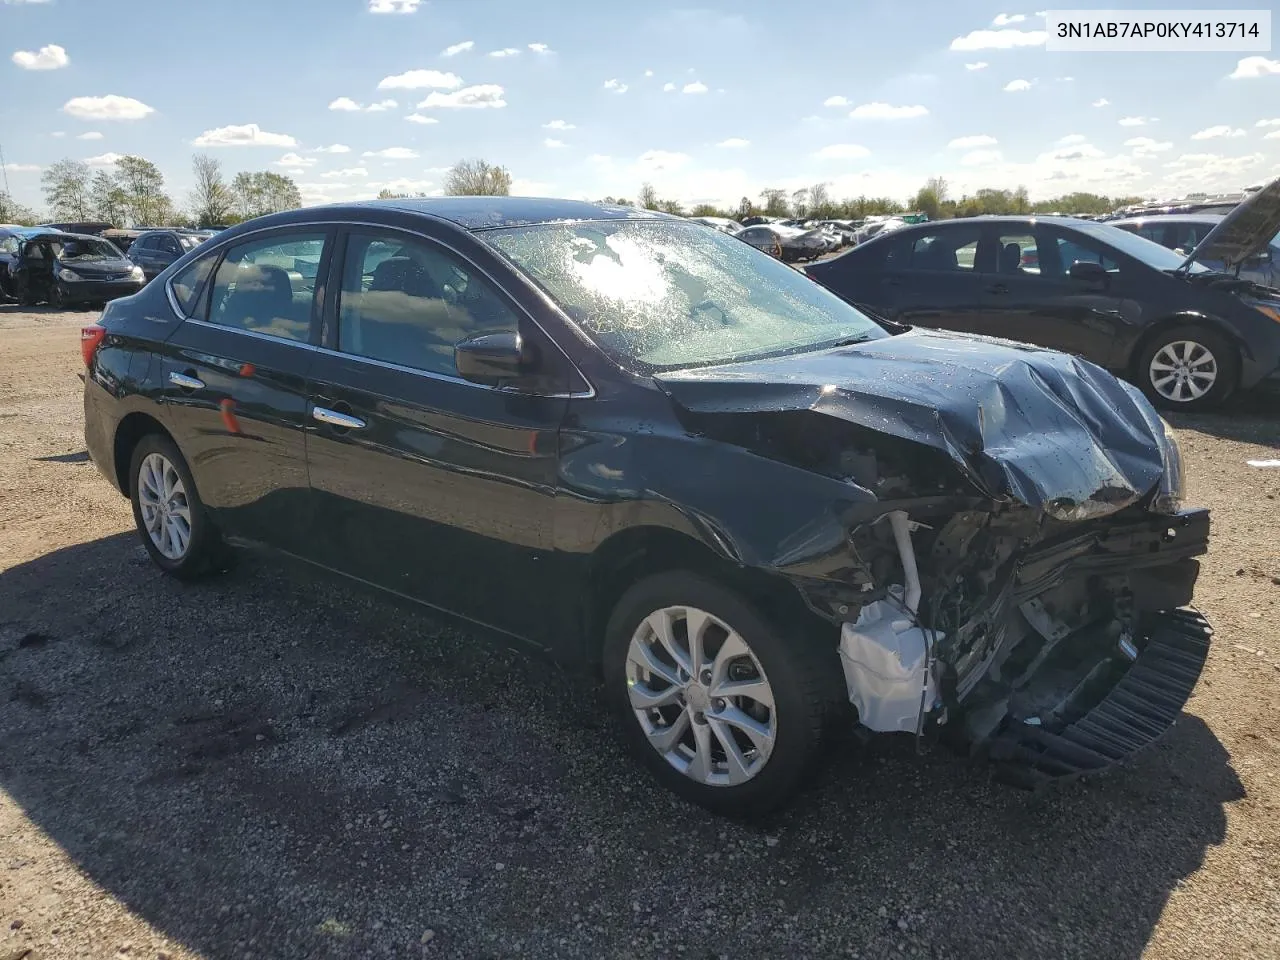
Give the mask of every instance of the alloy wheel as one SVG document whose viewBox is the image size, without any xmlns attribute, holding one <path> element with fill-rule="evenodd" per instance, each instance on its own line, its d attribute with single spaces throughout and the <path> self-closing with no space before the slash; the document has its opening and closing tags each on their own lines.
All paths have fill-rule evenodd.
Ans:
<svg viewBox="0 0 1280 960">
<path fill-rule="evenodd" d="M 1165 399 L 1178 403 L 1184 403 L 1202 398 L 1211 391 L 1219 378 L 1219 364 L 1213 353 L 1201 343 L 1189 340 L 1177 340 L 1164 345 L 1155 353 L 1150 362 L 1149 375 L 1153 389 Z"/>
<path fill-rule="evenodd" d="M 181 561 L 186 554 L 191 542 L 191 510 L 183 480 L 174 465 L 161 453 L 151 453 L 141 461 L 138 478 L 138 494 L 144 528 L 157 550 L 168 560 Z"/>
<path fill-rule="evenodd" d="M 626 673 L 630 705 L 649 743 L 670 765 L 695 781 L 708 786 L 735 786 L 755 778 L 768 763 L 777 735 L 773 690 L 757 657 L 739 633 L 717 617 L 693 607 L 666 607 L 649 614 L 635 630 L 627 650 Z"/>
</svg>

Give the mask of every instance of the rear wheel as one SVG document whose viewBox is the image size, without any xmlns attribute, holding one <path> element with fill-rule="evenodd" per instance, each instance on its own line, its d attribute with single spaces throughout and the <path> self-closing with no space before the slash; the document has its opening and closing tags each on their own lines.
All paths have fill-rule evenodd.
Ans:
<svg viewBox="0 0 1280 960">
<path fill-rule="evenodd" d="M 192 579 L 220 568 L 225 557 L 225 548 L 197 492 L 187 464 L 175 444 L 165 436 L 149 434 L 141 439 L 133 451 L 130 470 L 130 492 L 135 522 L 144 546 L 155 563 L 167 573 L 180 579 Z"/>
<path fill-rule="evenodd" d="M 1138 359 L 1137 370 L 1139 385 L 1155 404 L 1167 409 L 1192 411 L 1209 409 L 1218 406 L 1234 391 L 1238 377 L 1238 359 L 1235 349 L 1216 331 L 1200 326 L 1180 326 L 1161 331 L 1147 344 Z"/>
<path fill-rule="evenodd" d="M 785 638 L 738 594 L 697 574 L 681 571 L 655 575 L 636 584 L 619 601 L 608 624 L 604 653 L 605 691 L 631 751 L 666 788 L 716 813 L 738 817 L 760 816 L 782 805 L 795 795 L 818 755 L 828 706 L 824 694 L 827 671 L 839 665 L 825 663 L 805 637 Z"/>
</svg>

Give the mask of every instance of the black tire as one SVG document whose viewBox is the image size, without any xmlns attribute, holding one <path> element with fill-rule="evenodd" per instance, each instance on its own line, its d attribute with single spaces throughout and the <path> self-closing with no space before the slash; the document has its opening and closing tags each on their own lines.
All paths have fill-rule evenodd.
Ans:
<svg viewBox="0 0 1280 960">
<path fill-rule="evenodd" d="M 129 490 L 135 522 L 141 541 L 155 564 L 168 574 L 180 580 L 192 580 L 226 568 L 229 557 L 228 551 L 199 496 L 188 466 L 177 446 L 166 436 L 153 433 L 144 436 L 135 447 L 130 460 Z M 190 535 L 185 552 L 178 558 L 165 556 L 147 531 L 140 494 L 140 473 L 144 461 L 150 454 L 160 454 L 173 466 L 181 479 L 186 496 L 186 504 L 190 517 Z"/>
<path fill-rule="evenodd" d="M 835 635 L 826 654 L 809 637 L 785 635 L 736 592 L 690 571 L 673 571 L 645 578 L 628 590 L 618 602 L 608 622 L 603 653 L 605 695 L 630 751 L 665 788 L 717 814 L 746 820 L 760 817 L 791 801 L 807 779 L 821 753 L 824 727 L 830 715 L 829 687 L 832 670 L 840 672 Z M 680 605 L 704 610 L 733 628 L 745 641 L 766 676 L 773 693 L 775 735 L 772 750 L 762 769 L 743 784 L 718 786 L 699 783 L 676 768 L 651 745 L 629 699 L 626 665 L 631 639 L 642 622 L 655 611 Z"/>
<path fill-rule="evenodd" d="M 1208 327 L 1191 324 L 1163 329 L 1148 341 L 1138 355 L 1134 372 L 1135 381 L 1154 404 L 1163 409 L 1175 411 L 1197 412 L 1217 408 L 1232 394 L 1238 385 L 1240 364 L 1238 351 L 1223 335 Z M 1164 395 L 1157 388 L 1153 378 L 1152 363 L 1163 349 L 1179 342 L 1187 342 L 1200 345 L 1212 355 L 1217 367 L 1215 380 L 1206 394 L 1194 399 L 1180 400 Z"/>
</svg>

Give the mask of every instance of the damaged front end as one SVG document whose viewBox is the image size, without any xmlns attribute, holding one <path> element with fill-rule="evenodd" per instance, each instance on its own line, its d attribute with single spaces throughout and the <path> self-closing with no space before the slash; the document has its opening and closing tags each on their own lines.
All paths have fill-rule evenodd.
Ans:
<svg viewBox="0 0 1280 960">
<path fill-rule="evenodd" d="M 1189 609 L 1210 526 L 1207 510 L 1181 510 L 1182 460 L 1172 432 L 1137 391 L 1092 365 L 1064 355 L 997 341 L 918 331 L 790 361 L 738 365 L 730 376 L 711 369 L 662 378 L 696 432 L 845 483 L 854 493 L 781 543 L 768 565 L 793 582 L 813 610 L 837 626 L 846 684 L 862 724 L 874 731 L 938 735 L 998 764 L 1008 780 L 1024 785 L 1105 768 L 1157 738 L 1173 723 L 1196 683 L 1208 653 L 1210 627 Z"/>
</svg>

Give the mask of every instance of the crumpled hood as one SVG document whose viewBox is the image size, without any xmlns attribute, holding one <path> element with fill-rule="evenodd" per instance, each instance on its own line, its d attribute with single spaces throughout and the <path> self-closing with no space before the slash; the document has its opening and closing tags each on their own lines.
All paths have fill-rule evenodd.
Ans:
<svg viewBox="0 0 1280 960">
<path fill-rule="evenodd" d="M 808 410 L 944 451 L 979 489 L 996 499 L 1010 498 L 1064 520 L 1082 520 L 1114 513 L 1142 498 L 1158 484 L 1163 472 L 1159 417 L 1138 391 L 1089 362 L 1060 353 L 1000 340 L 934 331 L 913 331 L 840 348 L 782 358 L 659 374 L 655 379 L 682 408 L 703 414 Z"/>
<path fill-rule="evenodd" d="M 1276 178 L 1242 202 L 1223 218 L 1200 242 L 1184 263 L 1219 261 L 1232 268 L 1265 251 L 1270 242 L 1280 231 L 1280 178 Z"/>
</svg>

